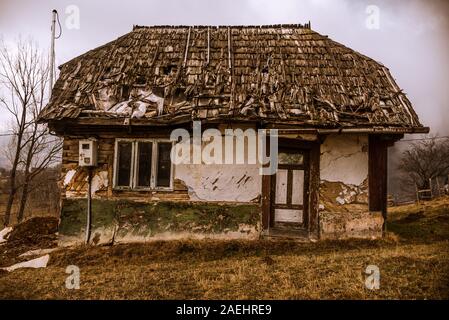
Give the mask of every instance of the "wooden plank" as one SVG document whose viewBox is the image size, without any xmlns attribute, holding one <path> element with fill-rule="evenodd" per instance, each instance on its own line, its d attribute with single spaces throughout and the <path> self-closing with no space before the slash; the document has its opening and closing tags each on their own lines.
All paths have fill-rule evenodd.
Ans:
<svg viewBox="0 0 449 320">
<path fill-rule="evenodd" d="M 271 206 L 271 190 L 272 178 L 274 178 L 270 175 L 263 175 L 262 178 L 262 195 L 261 199 L 262 205 L 262 226 L 263 230 L 267 230 L 270 226 Z"/>
<path fill-rule="evenodd" d="M 289 209 L 298 210 L 302 210 L 304 209 L 304 205 L 300 205 L 286 204 L 272 204 L 272 207 L 276 209 Z"/>
<path fill-rule="evenodd" d="M 304 219 L 308 219 L 305 224 L 308 225 L 310 235 L 314 235 L 319 238 L 319 227 L 318 223 L 319 207 L 319 197 L 320 175 L 320 143 L 315 143 L 311 149 L 307 160 L 309 165 L 309 170 L 306 170 L 305 174 L 304 183 L 308 191 L 307 195 L 304 202 L 305 208 L 305 212 L 309 214 L 304 214 Z"/>
<path fill-rule="evenodd" d="M 377 135 L 369 135 L 369 155 L 368 164 L 369 168 L 368 172 L 369 194 L 369 211 L 381 211 L 385 219 L 386 218 L 387 210 L 387 185 L 388 145 L 388 141 L 382 139 L 382 137 Z"/>
<path fill-rule="evenodd" d="M 276 223 L 280 222 L 284 222 L 301 224 L 303 220 L 303 215 L 304 215 L 302 210 L 288 209 L 280 209 L 276 208 L 275 211 L 275 217 Z"/>
<path fill-rule="evenodd" d="M 273 188 L 272 190 L 273 181 L 276 177 L 273 175 L 266 175 L 266 174 L 262 176 L 262 194 L 261 198 L 262 214 L 262 230 L 268 230 L 272 221 L 271 206 L 272 196 Z M 266 139 L 266 146 L 267 150 L 270 150 L 270 140 L 268 136 Z"/>
<path fill-rule="evenodd" d="M 287 173 L 287 204 L 289 204 L 289 206 L 292 202 L 292 198 L 293 180 L 293 170 L 288 170 Z"/>
</svg>

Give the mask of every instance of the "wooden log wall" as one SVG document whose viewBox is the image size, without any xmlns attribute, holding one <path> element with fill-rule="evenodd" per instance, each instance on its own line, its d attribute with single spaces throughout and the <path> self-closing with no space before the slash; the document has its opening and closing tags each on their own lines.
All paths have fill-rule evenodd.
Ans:
<svg viewBox="0 0 449 320">
<path fill-rule="evenodd" d="M 115 138 L 111 136 L 97 137 L 98 141 L 98 166 L 94 169 L 93 176 L 98 175 L 102 172 L 107 172 L 107 185 L 100 188 L 94 195 L 95 197 L 106 198 L 122 198 L 145 201 L 148 200 L 185 201 L 189 200 L 187 188 L 183 182 L 174 178 L 173 191 L 149 190 L 119 190 L 114 188 L 113 183 Z M 78 166 L 79 143 L 80 138 L 65 136 L 63 144 L 62 164 L 61 177 L 61 184 L 63 197 L 85 197 L 87 190 L 87 182 L 88 172 L 87 168 Z M 66 177 L 72 170 L 76 171 L 70 181 Z M 65 179 L 68 183 L 64 185 Z M 131 138 L 127 135 L 126 138 Z"/>
</svg>

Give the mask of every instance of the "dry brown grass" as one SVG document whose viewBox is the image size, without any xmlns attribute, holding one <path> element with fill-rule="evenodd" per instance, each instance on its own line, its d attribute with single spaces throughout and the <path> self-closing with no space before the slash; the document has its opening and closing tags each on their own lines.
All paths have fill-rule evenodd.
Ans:
<svg viewBox="0 0 449 320">
<path fill-rule="evenodd" d="M 316 243 L 308 243 L 261 241 L 185 241 L 157 242 L 146 244 L 119 245 L 110 247 L 80 247 L 73 249 L 64 249 L 52 254 L 48 268 L 36 270 L 21 270 L 0 274 L 0 298 L 41 299 L 432 299 L 449 299 L 449 223 L 446 198 L 442 204 L 428 204 L 426 208 L 397 208 L 393 210 L 388 237 L 379 241 L 352 240 L 337 242 L 327 241 Z M 65 268 L 71 264 L 79 266 L 81 273 L 81 289 L 68 291 L 65 286 Z M 380 290 L 372 291 L 365 288 L 365 268 L 372 264 L 379 266 L 381 275 Z M 416 218 L 416 212 L 422 212 Z"/>
</svg>

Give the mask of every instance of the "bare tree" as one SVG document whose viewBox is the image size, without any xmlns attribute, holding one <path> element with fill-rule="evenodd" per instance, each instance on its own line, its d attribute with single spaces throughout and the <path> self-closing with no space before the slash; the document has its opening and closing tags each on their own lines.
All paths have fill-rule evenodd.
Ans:
<svg viewBox="0 0 449 320">
<path fill-rule="evenodd" d="M 424 189 L 429 188 L 429 180 L 440 177 L 446 177 L 449 173 L 449 139 L 438 139 L 436 136 L 431 138 L 412 143 L 408 150 L 403 152 L 399 168 L 403 174 L 403 180 L 408 183 L 405 184 L 411 186 L 415 185 L 420 189 Z"/>
<path fill-rule="evenodd" d="M 44 106 L 44 101 L 45 87 L 39 92 L 39 96 L 33 95 L 32 113 L 31 117 L 33 120 L 29 132 L 26 132 L 23 156 L 24 167 L 23 172 L 24 177 L 21 189 L 22 187 L 17 216 L 18 221 L 22 221 L 29 193 L 31 188 L 31 183 L 35 177 L 50 165 L 53 164 L 58 157 L 60 153 L 62 146 L 61 140 L 48 134 L 46 126 L 39 124 L 37 120 L 40 112 Z"/>
<path fill-rule="evenodd" d="M 32 40 L 25 41 L 19 40 L 16 48 L 11 52 L 3 42 L 0 43 L 0 89 L 4 96 L 0 97 L 0 104 L 12 115 L 12 138 L 10 144 L 11 167 L 9 193 L 4 220 L 5 225 L 9 224 L 13 204 L 18 191 L 22 189 L 19 205 L 18 220 L 22 219 L 29 192 L 30 181 L 55 160 L 61 148 L 61 144 L 57 138 L 49 136 L 46 127 L 37 121 L 39 113 L 48 100 L 49 92 L 49 67 L 48 60 L 41 54 Z M 18 179 L 18 172 L 23 170 L 23 178 L 21 183 Z"/>
</svg>

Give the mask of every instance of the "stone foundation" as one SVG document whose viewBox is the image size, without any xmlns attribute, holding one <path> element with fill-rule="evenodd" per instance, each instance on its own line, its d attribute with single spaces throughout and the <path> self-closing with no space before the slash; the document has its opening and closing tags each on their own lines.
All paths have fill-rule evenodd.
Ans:
<svg viewBox="0 0 449 320">
<path fill-rule="evenodd" d="M 320 239 L 337 239 L 360 238 L 381 238 L 384 220 L 381 212 L 350 212 L 320 212 L 319 220 L 320 228 Z"/>
<path fill-rule="evenodd" d="M 157 202 L 139 202 L 127 200 L 107 200 L 93 199 L 92 204 L 92 219 L 91 244 L 105 244 L 193 238 L 198 239 L 204 238 L 225 239 L 258 239 L 260 232 L 260 206 L 255 204 L 240 204 Z M 59 229 L 59 245 L 66 245 L 84 243 L 86 222 L 86 208 L 87 202 L 85 198 L 77 199 L 63 199 L 61 213 L 61 219 Z"/>
</svg>

